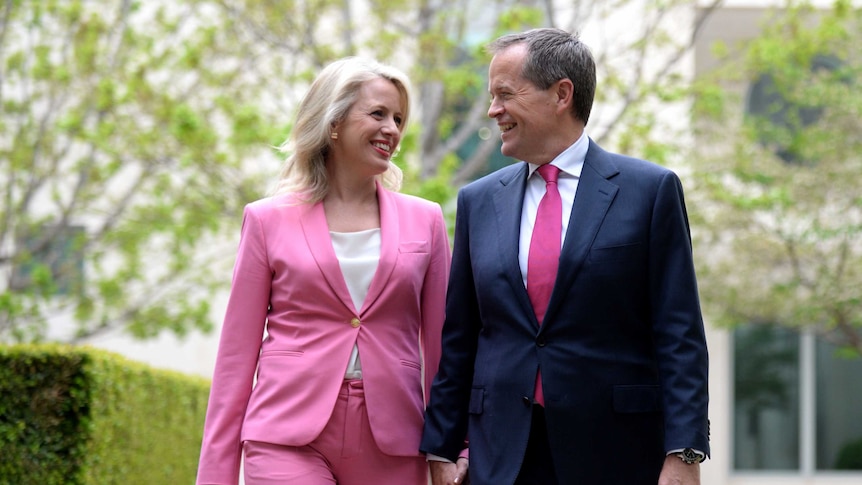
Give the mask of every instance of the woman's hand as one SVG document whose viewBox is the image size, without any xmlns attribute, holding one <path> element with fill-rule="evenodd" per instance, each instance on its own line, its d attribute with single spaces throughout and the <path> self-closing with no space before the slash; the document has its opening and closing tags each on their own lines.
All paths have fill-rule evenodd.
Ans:
<svg viewBox="0 0 862 485">
<path fill-rule="evenodd" d="M 467 474 L 469 464 L 468 459 L 464 457 L 459 457 L 456 463 L 441 461 L 430 461 L 429 465 L 431 473 L 432 485 L 465 485 L 468 483 Z"/>
</svg>

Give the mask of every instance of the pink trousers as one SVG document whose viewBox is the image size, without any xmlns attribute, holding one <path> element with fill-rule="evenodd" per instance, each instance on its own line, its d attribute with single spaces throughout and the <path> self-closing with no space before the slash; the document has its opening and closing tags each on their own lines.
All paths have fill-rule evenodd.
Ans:
<svg viewBox="0 0 862 485">
<path fill-rule="evenodd" d="M 244 445 L 244 485 L 428 485 L 428 469 L 425 458 L 418 454 L 412 457 L 389 456 L 378 450 L 370 429 L 365 402 L 362 380 L 347 380 L 343 385 L 331 418 L 319 437 L 307 446 L 293 447 L 253 441 L 247 441 Z"/>
</svg>

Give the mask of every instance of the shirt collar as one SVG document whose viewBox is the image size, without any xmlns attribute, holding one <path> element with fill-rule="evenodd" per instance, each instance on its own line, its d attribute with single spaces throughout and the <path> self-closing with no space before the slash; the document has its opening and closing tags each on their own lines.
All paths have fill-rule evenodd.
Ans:
<svg viewBox="0 0 862 485">
<path fill-rule="evenodd" d="M 561 172 L 573 177 L 579 178 L 582 170 L 589 144 L 589 138 L 584 130 L 579 138 L 575 142 L 553 159 L 550 163 L 559 168 Z M 538 169 L 539 165 L 528 163 L 528 179 Z"/>
</svg>

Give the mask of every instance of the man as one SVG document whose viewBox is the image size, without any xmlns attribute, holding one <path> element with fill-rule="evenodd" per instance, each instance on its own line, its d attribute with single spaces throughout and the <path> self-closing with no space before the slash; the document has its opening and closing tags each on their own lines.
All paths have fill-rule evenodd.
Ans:
<svg viewBox="0 0 862 485">
<path fill-rule="evenodd" d="M 459 483 L 462 466 L 455 464 L 465 439 L 469 439 L 469 477 L 471 485 L 699 485 L 699 462 L 709 454 L 707 408 L 707 352 L 694 271 L 688 223 L 680 181 L 673 172 L 648 162 L 604 151 L 584 134 L 595 92 L 595 64 L 588 48 L 573 35 L 557 29 L 539 29 L 502 37 L 491 44 L 489 117 L 495 118 L 502 133 L 502 154 L 527 162 L 510 165 L 463 188 L 459 193 L 454 245 L 443 338 L 443 358 L 432 388 L 421 448 L 429 457 L 434 485 Z"/>
</svg>

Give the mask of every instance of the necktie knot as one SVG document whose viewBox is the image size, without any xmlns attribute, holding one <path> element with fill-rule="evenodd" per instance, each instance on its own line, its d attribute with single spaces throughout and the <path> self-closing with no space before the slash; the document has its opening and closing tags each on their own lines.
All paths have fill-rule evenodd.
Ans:
<svg viewBox="0 0 862 485">
<path fill-rule="evenodd" d="M 560 171 L 559 167 L 554 166 L 548 163 L 539 167 L 537 170 L 542 178 L 548 183 L 557 183 L 558 178 Z"/>
</svg>

